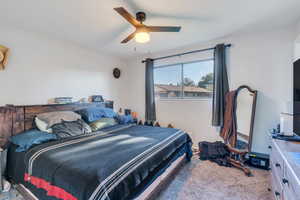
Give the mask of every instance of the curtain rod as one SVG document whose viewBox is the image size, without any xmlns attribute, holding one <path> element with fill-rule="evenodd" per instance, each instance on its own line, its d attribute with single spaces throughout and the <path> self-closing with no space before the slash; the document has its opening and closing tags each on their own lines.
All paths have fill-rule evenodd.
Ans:
<svg viewBox="0 0 300 200">
<path fill-rule="evenodd" d="M 152 59 L 153 60 L 159 60 L 168 58 L 180 56 L 189 54 L 201 52 L 206 51 L 213 50 L 216 48 L 214 47 L 210 48 L 202 49 L 186 52 L 178 54 L 171 55 L 162 57 L 160 57 Z M 227 45 L 224 46 L 226 47 L 231 47 L 231 44 L 227 44 Z M 145 63 L 146 61 L 147 60 L 143 60 L 142 63 Z"/>
</svg>

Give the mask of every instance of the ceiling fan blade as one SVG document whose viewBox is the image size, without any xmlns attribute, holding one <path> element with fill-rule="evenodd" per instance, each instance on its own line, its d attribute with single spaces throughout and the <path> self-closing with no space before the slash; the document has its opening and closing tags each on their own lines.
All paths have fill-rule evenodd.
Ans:
<svg viewBox="0 0 300 200">
<path fill-rule="evenodd" d="M 175 26 L 177 27 L 173 26 L 147 26 L 147 30 L 150 32 L 179 32 L 181 29 L 181 27 L 177 26 L 179 27 Z"/>
<path fill-rule="evenodd" d="M 134 32 L 131 34 L 120 43 L 126 43 L 135 37 L 136 32 Z"/>
<path fill-rule="evenodd" d="M 136 27 L 140 26 L 141 25 L 140 22 L 135 19 L 126 9 L 122 7 L 117 7 L 119 8 L 114 8 L 115 12 L 116 11 L 122 16 L 131 24 Z"/>
</svg>

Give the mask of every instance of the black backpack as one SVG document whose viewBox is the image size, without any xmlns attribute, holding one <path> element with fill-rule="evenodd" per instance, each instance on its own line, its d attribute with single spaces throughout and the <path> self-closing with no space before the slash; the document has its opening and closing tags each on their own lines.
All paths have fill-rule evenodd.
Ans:
<svg viewBox="0 0 300 200">
<path fill-rule="evenodd" d="M 230 163 L 228 163 L 226 158 L 231 155 L 227 149 L 227 146 L 223 143 L 219 141 L 217 142 L 212 142 L 214 143 L 208 142 L 199 142 L 199 156 L 200 160 L 209 160 L 215 162 L 220 165 L 223 166 L 231 166 Z"/>
</svg>

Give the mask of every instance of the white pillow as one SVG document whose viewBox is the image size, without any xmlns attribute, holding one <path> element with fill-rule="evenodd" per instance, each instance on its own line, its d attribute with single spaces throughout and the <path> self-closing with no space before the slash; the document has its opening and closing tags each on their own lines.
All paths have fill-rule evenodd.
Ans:
<svg viewBox="0 0 300 200">
<path fill-rule="evenodd" d="M 51 128 L 54 124 L 57 124 L 62 122 L 63 121 L 76 121 L 79 119 L 81 119 L 81 115 L 78 114 L 72 111 L 56 111 L 54 112 L 49 112 L 38 114 L 36 117 L 40 120 L 46 123 L 47 125 L 47 129 Z"/>
<path fill-rule="evenodd" d="M 50 127 L 48 130 L 47 126 L 48 128 L 48 124 L 45 122 L 41 120 L 37 117 L 35 117 L 35 123 L 37 128 L 41 131 L 45 132 L 52 133 L 52 129 Z"/>
</svg>

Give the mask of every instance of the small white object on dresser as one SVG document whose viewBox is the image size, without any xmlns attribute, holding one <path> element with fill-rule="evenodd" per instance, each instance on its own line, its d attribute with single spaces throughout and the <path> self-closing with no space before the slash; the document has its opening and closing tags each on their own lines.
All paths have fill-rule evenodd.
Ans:
<svg viewBox="0 0 300 200">
<path fill-rule="evenodd" d="M 292 142 L 274 139 L 272 139 L 271 153 L 270 158 L 271 173 L 271 177 L 272 191 L 276 200 L 300 200 L 300 142 Z"/>
<path fill-rule="evenodd" d="M 292 136 L 294 135 L 293 128 L 293 114 L 289 113 L 281 113 L 280 116 L 280 133 L 283 135 L 288 136 Z"/>
</svg>

